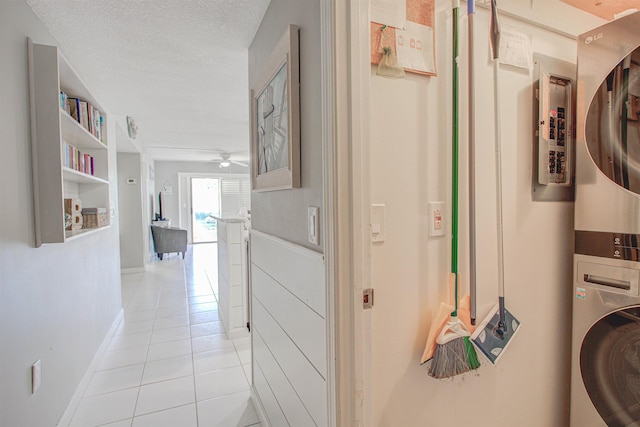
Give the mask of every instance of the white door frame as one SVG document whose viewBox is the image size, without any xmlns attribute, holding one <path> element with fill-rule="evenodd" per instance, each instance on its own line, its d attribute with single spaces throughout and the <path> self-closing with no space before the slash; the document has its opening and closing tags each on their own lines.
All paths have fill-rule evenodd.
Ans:
<svg viewBox="0 0 640 427">
<path fill-rule="evenodd" d="M 329 336 L 333 339 L 335 370 L 334 396 L 329 401 L 336 402 L 335 417 L 338 426 L 373 426 L 371 374 L 371 335 L 372 329 L 371 310 L 362 310 L 362 290 L 371 287 L 369 214 L 370 198 L 370 156 L 368 147 L 370 128 L 369 106 L 371 70 L 369 52 L 370 0 L 331 0 L 331 6 L 323 5 L 323 17 L 329 7 L 335 27 L 323 20 L 322 29 L 333 33 L 333 39 L 323 33 L 323 65 L 328 56 L 332 62 L 329 77 L 334 80 L 331 93 L 333 102 L 322 102 L 333 106 L 333 141 L 325 144 L 325 216 L 327 220 L 325 258 L 334 262 L 327 262 L 328 289 L 331 293 L 330 315 L 332 331 Z M 332 49 L 328 54 L 324 49 Z"/>
</svg>

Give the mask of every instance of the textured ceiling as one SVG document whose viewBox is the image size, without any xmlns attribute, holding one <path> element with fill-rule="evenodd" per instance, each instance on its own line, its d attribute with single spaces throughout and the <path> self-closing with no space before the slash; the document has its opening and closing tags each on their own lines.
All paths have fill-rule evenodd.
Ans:
<svg viewBox="0 0 640 427">
<path fill-rule="evenodd" d="M 159 160 L 205 160 L 218 158 L 218 152 L 231 151 L 234 159 L 247 160 L 249 156 L 249 124 L 247 50 L 267 8 L 268 0 L 26 0 L 56 40 L 60 48 L 93 93 L 112 114 L 133 117 L 139 128 L 137 138 L 147 149 L 148 155 Z"/>
</svg>

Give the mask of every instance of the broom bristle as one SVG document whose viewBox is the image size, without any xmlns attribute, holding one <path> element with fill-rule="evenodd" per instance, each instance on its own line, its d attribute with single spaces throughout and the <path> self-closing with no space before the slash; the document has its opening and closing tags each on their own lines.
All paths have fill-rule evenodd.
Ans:
<svg viewBox="0 0 640 427">
<path fill-rule="evenodd" d="M 473 369 L 477 369 L 480 365 L 477 355 L 473 346 L 468 337 L 462 337 L 451 340 L 445 344 L 437 344 L 428 374 L 437 379 L 447 378 L 467 372 Z"/>
</svg>

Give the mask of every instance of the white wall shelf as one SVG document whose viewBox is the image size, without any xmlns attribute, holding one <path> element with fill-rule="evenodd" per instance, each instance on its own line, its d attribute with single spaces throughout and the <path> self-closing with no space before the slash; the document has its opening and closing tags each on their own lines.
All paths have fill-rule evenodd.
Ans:
<svg viewBox="0 0 640 427">
<path fill-rule="evenodd" d="M 83 207 L 101 207 L 110 212 L 108 154 L 108 147 L 103 141 L 108 141 L 106 132 L 107 122 L 105 111 L 96 100 L 57 47 L 37 44 L 28 39 L 31 128 L 36 247 L 46 243 L 60 243 L 83 236 L 87 236 L 108 226 L 75 230 L 65 230 L 64 198 L 80 199 Z M 69 96 L 88 102 L 104 116 L 102 127 L 102 141 L 80 124 L 61 107 L 61 90 Z M 69 167 L 66 163 L 67 157 L 65 145 L 69 145 L 93 158 L 93 173 L 89 174 Z"/>
<path fill-rule="evenodd" d="M 108 147 L 104 143 L 98 140 L 94 135 L 89 132 L 78 122 L 65 111 L 61 109 L 60 112 L 63 138 L 67 143 L 79 148 L 101 149 L 105 149 Z"/>
<path fill-rule="evenodd" d="M 73 182 L 83 184 L 98 184 L 96 185 L 105 184 L 109 185 L 109 181 L 104 179 L 65 167 L 63 167 L 63 176 L 65 181 Z"/>
</svg>

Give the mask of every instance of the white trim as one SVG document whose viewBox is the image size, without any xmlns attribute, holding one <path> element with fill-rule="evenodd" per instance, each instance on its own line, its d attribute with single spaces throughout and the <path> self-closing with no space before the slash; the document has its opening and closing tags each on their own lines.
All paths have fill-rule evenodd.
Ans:
<svg viewBox="0 0 640 427">
<path fill-rule="evenodd" d="M 99 362 L 117 328 L 124 317 L 124 311 L 121 309 L 112 324 L 102 343 L 96 352 L 93 359 L 76 389 L 65 411 L 56 426 L 67 426 L 71 423 L 72 418 L 76 411 L 83 394 L 87 387 L 95 370 L 97 369 Z"/>
<path fill-rule="evenodd" d="M 320 0 L 321 11 L 321 103 L 322 107 L 321 116 L 323 171 L 323 209 L 322 213 L 323 223 L 322 237 L 324 258 L 326 299 L 326 337 L 327 369 L 326 377 L 327 385 L 327 415 L 328 425 L 332 427 L 339 425 L 338 412 L 343 407 L 338 390 L 338 382 L 336 364 L 336 352 L 338 335 L 336 330 L 339 324 L 336 318 L 336 297 L 335 254 L 335 209 L 337 205 L 334 184 L 335 171 L 334 166 L 334 147 L 337 140 L 334 125 L 335 106 L 334 45 L 335 35 L 333 13 L 333 7 L 336 0 Z"/>
<path fill-rule="evenodd" d="M 252 380 L 250 391 L 250 397 L 262 427 L 272 427 L 267 416 L 261 400 L 259 395 L 255 388 Z M 252 353 L 253 355 L 253 348 Z M 253 361 L 252 364 L 253 367 Z"/>
<path fill-rule="evenodd" d="M 339 425 L 368 426 L 373 425 L 371 368 L 372 364 L 371 348 L 372 326 L 371 318 L 372 310 L 362 311 L 362 290 L 371 286 L 369 222 L 370 190 L 370 155 L 368 146 L 370 127 L 370 90 L 371 70 L 368 46 L 370 33 L 370 0 L 351 0 L 345 3 L 336 0 L 336 40 L 348 40 L 348 43 L 334 44 L 336 81 L 336 107 L 335 178 L 336 200 L 337 200 L 335 237 L 336 241 L 336 275 L 338 279 L 336 312 L 337 326 L 337 353 L 338 403 Z"/>
</svg>

